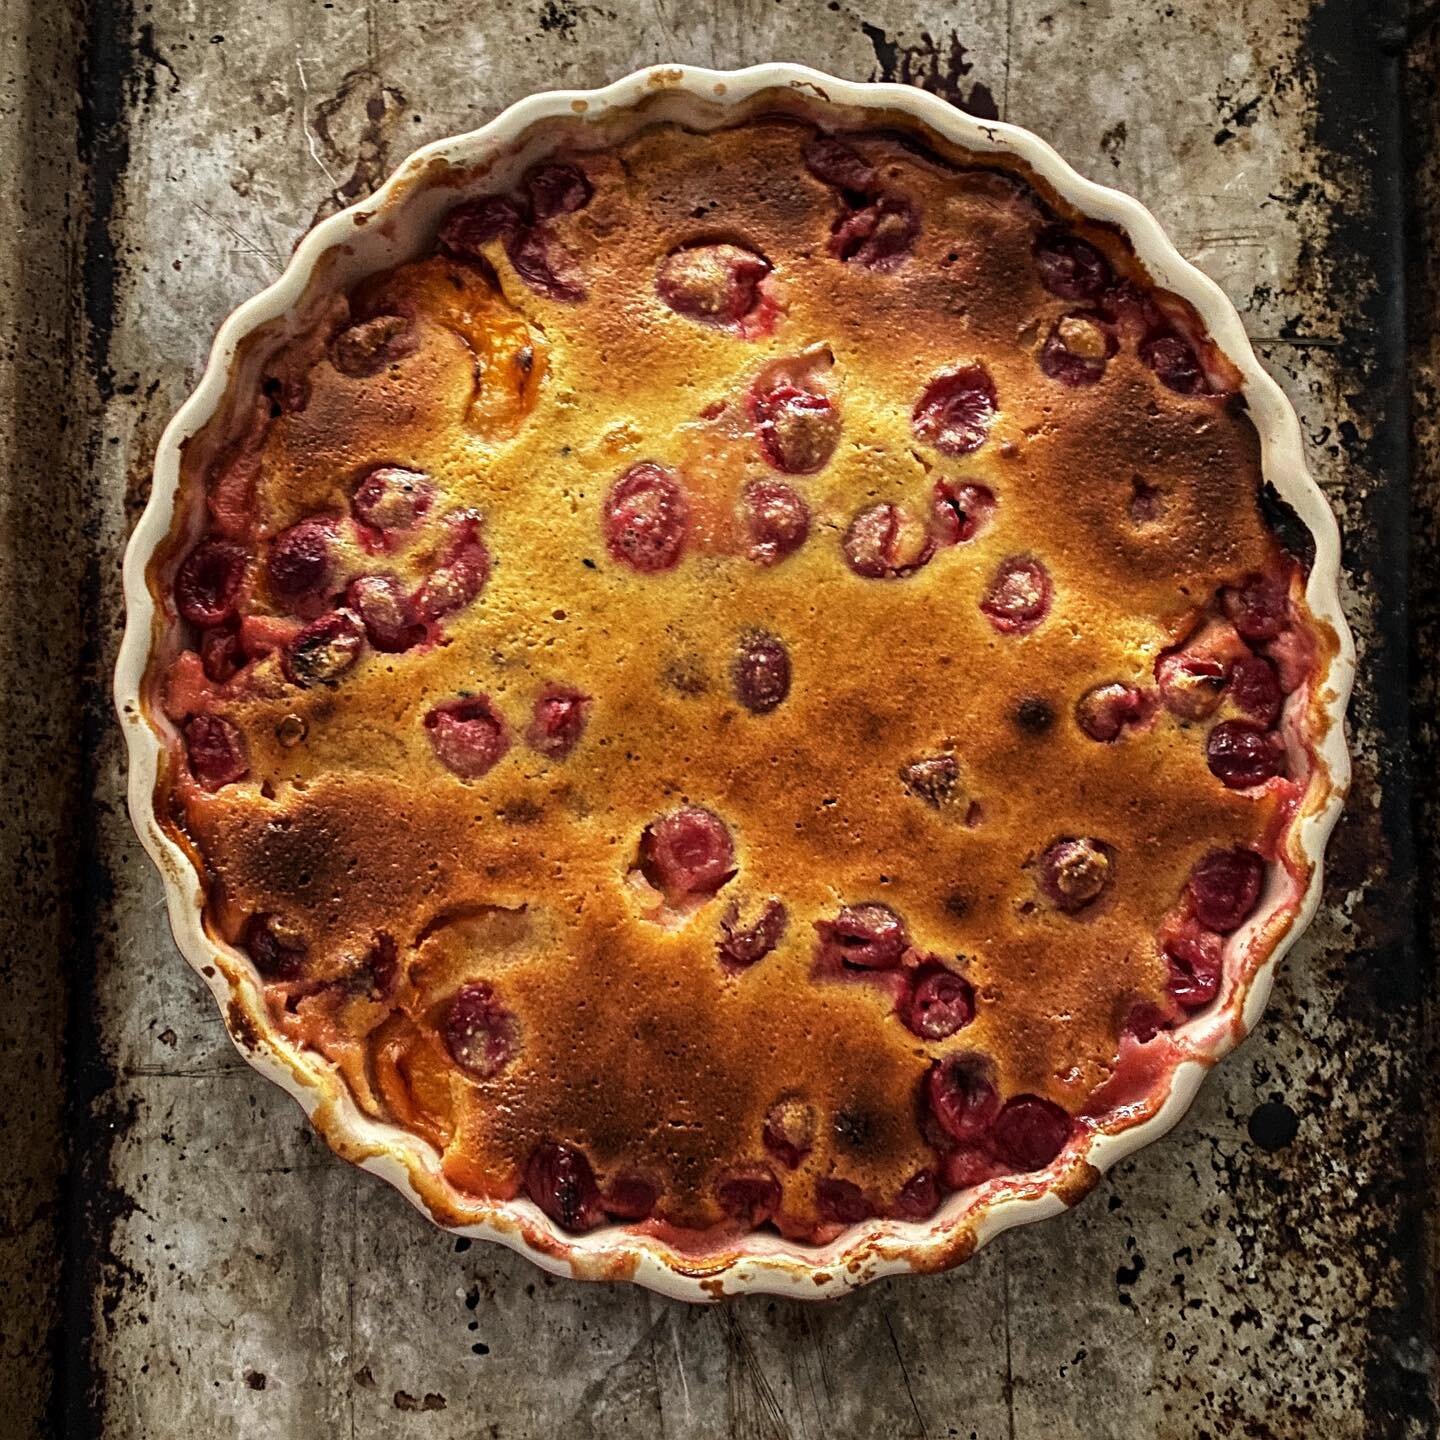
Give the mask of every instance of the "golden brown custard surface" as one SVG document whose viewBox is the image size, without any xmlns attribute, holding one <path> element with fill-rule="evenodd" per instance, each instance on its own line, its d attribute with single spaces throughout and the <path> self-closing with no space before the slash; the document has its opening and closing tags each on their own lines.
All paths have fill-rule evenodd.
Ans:
<svg viewBox="0 0 1440 1440">
<path fill-rule="evenodd" d="M 1004 171 L 949 164 L 884 134 L 831 137 L 779 119 L 703 135 L 657 125 L 615 150 L 556 157 L 505 195 L 458 206 L 429 256 L 368 280 L 269 363 L 251 423 L 204 474 L 209 532 L 160 577 L 185 648 L 156 685 L 178 734 L 165 808 L 204 864 L 214 931 L 250 952 L 278 1028 L 336 1062 L 362 1108 L 431 1140 L 460 1189 L 499 1198 L 525 1191 L 566 1229 L 643 1218 L 694 1231 L 767 1224 L 815 1240 L 873 1213 L 923 1217 L 948 1190 L 1042 1169 L 1086 1127 L 1119 1055 L 1224 1002 L 1226 938 L 1253 908 L 1305 779 L 1279 718 L 1305 707 L 1318 644 L 1298 572 L 1261 517 L 1259 445 L 1230 367 L 1179 300 L 1153 291 L 1117 233 L 1061 218 Z"/>
</svg>

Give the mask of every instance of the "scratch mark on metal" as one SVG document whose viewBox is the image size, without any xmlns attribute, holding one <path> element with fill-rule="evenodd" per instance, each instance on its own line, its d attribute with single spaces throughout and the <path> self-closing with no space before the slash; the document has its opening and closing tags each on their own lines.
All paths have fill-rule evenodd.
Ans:
<svg viewBox="0 0 1440 1440">
<path fill-rule="evenodd" d="M 793 1434 L 766 1375 L 759 1363 L 748 1336 L 741 1326 L 735 1313 L 727 1309 L 721 1313 L 721 1319 L 732 1355 L 739 1360 L 741 1369 L 748 1380 L 765 1419 L 769 1421 L 774 1434 L 784 1440 L 794 1440 Z"/>
<path fill-rule="evenodd" d="M 125 1078 L 190 1079 L 219 1079 L 240 1076 L 248 1078 L 254 1075 L 251 1066 L 237 1058 L 235 1063 L 207 1064 L 169 1066 L 158 1064 L 139 1064 L 125 1067 L 120 1073 Z"/>
<path fill-rule="evenodd" d="M 690 1428 L 692 1414 L 690 1394 L 685 1359 L 679 1343 L 676 1312 L 672 1311 L 669 1328 L 671 1341 L 681 1385 L 682 1399 L 686 1428 Z"/>
<path fill-rule="evenodd" d="M 352 1371 L 355 1363 L 356 1308 L 355 1292 L 357 1232 L 359 1228 L 358 1205 L 358 1186 L 352 1174 L 349 1183 L 349 1210 L 346 1291 L 347 1331 L 347 1349 L 346 1370 Z M 350 1440 L 356 1440 L 355 1386 L 351 1383 L 344 1388 L 349 1422 Z"/>
<path fill-rule="evenodd" d="M 301 88 L 301 103 L 298 107 L 303 131 L 311 158 L 330 182 L 332 189 L 338 187 L 339 182 L 337 178 L 327 167 L 319 152 L 317 138 L 311 129 L 308 117 L 310 91 L 305 75 L 303 62 L 297 44 L 295 62 Z"/>
<path fill-rule="evenodd" d="M 829 1373 L 825 1358 L 825 1350 L 816 1331 L 815 1323 L 809 1311 L 805 1315 L 806 1332 L 811 1342 L 812 1349 L 817 1361 L 823 1387 L 827 1402 L 833 1402 L 834 1397 Z"/>
<path fill-rule="evenodd" d="M 246 235 L 231 223 L 216 215 L 197 200 L 192 200 L 192 207 L 212 223 L 221 227 L 240 242 L 243 252 L 255 255 L 267 261 L 278 273 L 283 267 L 280 255 L 260 244 Z"/>
<path fill-rule="evenodd" d="M 888 1334 L 902 1375 L 909 1400 L 919 1428 L 920 1440 L 928 1440 L 928 1430 L 915 1397 L 908 1369 L 897 1339 L 889 1313 L 885 1312 L 883 1316 Z"/>
<path fill-rule="evenodd" d="M 824 1363 L 824 1352 L 816 1333 L 811 1311 L 807 1308 L 801 1313 L 802 1331 L 806 1343 L 798 1348 L 798 1358 L 803 1365 L 805 1380 L 814 1414 L 823 1418 L 832 1412 L 833 1400 Z M 826 1403 L 822 1405 L 816 1384 L 817 1370 L 820 1378 L 820 1387 L 823 1391 Z"/>
<path fill-rule="evenodd" d="M 367 57 L 371 69 L 377 67 L 380 51 L 378 33 L 378 16 L 374 0 L 366 0 L 365 11 Z"/>
<path fill-rule="evenodd" d="M 1007 0 L 1006 12 L 1004 74 L 1002 85 L 1001 114 L 1000 119 L 1009 121 L 1009 102 L 1014 23 L 1014 0 Z"/>
<path fill-rule="evenodd" d="M 1014 1396 L 1014 1378 L 1012 1350 L 1010 1284 L 1008 1248 L 1001 1253 L 1002 1293 L 1002 1303 L 1005 1365 L 1004 1394 L 1007 1410 L 1007 1430 L 1008 1440 L 1015 1440 L 1016 1434 Z"/>
</svg>

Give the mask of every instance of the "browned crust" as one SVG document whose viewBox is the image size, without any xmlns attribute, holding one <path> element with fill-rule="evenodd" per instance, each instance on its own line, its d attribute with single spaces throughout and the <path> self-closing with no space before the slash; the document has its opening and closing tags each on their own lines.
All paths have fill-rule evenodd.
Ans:
<svg viewBox="0 0 1440 1440">
<path fill-rule="evenodd" d="M 261 1043 L 261 1036 L 254 1022 L 238 1000 L 232 1000 L 226 1007 L 226 1028 L 238 1046 L 249 1052 L 257 1052 Z"/>
<path fill-rule="evenodd" d="M 856 1181 L 882 1207 L 932 1155 L 913 1122 L 915 1089 L 933 1056 L 963 1047 L 992 1055 L 1003 1094 L 1039 1093 L 1075 1112 L 1110 1072 L 1122 1013 L 1164 982 L 1152 935 L 1198 855 L 1218 844 L 1257 842 L 1275 820 L 1275 802 L 1221 790 L 1206 771 L 1200 730 L 1165 719 L 1144 742 L 1096 747 L 1069 721 L 1076 697 L 1097 680 L 1142 680 L 1218 586 L 1273 563 L 1275 545 L 1258 512 L 1259 442 L 1243 411 L 1169 391 L 1126 349 L 1095 388 L 1067 391 L 1040 375 L 1034 353 L 1056 316 L 1080 307 L 1047 294 L 1034 275 L 1034 213 L 889 139 L 856 142 L 926 217 L 915 257 L 893 275 L 840 265 L 825 254 L 838 198 L 799 163 L 806 128 L 773 121 L 706 136 L 655 126 L 615 151 L 585 157 L 596 200 L 555 225 L 590 287 L 578 307 L 536 298 L 495 255 L 504 295 L 487 324 L 525 322 L 548 353 L 549 376 L 519 427 L 476 420 L 476 353 L 435 294 L 481 282 L 443 260 L 375 282 L 365 310 L 407 296 L 420 338 L 412 356 L 370 380 L 339 375 L 324 353 L 344 307 L 271 368 L 305 386 L 303 406 L 258 420 L 257 542 L 315 511 L 342 514 L 356 476 L 373 463 L 401 463 L 435 475 L 453 504 L 481 506 L 499 567 L 481 603 L 430 653 L 368 657 L 341 688 L 297 692 L 265 661 L 245 690 L 216 702 L 248 735 L 252 776 L 211 796 L 167 766 L 157 813 L 207 877 L 213 932 L 234 941 L 251 913 L 281 913 L 306 934 L 316 975 L 341 977 L 381 931 L 395 936 L 407 963 L 407 1002 L 420 1019 L 463 978 L 491 978 L 520 1018 L 525 1043 L 518 1061 L 484 1084 L 452 1075 L 447 1158 L 494 1176 L 503 1197 L 537 1139 L 581 1144 L 603 1174 L 633 1168 L 661 1182 L 667 1219 L 696 1228 L 716 1222 L 715 1179 L 760 1151 L 761 1118 L 777 1094 L 803 1091 L 824 1117 L 847 1116 L 786 1184 L 786 1215 L 802 1228 L 813 1215 L 813 1181 L 830 1172 Z M 729 504 L 742 479 L 769 474 L 735 412 L 759 364 L 813 344 L 834 352 L 846 437 L 834 464 L 800 484 L 820 522 L 805 551 L 771 572 L 727 556 Z M 954 1041 L 927 1046 L 898 1024 L 881 989 L 811 978 L 812 920 L 870 898 L 894 905 L 923 949 L 961 957 L 982 998 L 981 1016 Z M 418 721 L 432 702 L 468 688 L 493 693 L 519 730 L 535 687 L 556 678 L 597 697 L 587 743 L 562 765 L 514 750 L 492 774 L 466 785 L 436 766 Z M 883 498 L 920 509 L 936 474 L 988 483 L 1002 498 L 992 530 L 902 582 L 866 582 L 839 563 L 838 535 L 855 509 Z M 645 919 L 624 879 L 642 826 L 683 799 L 723 812 L 740 845 L 741 878 L 674 934 Z M 745 343 L 667 311 L 649 283 L 658 260 L 679 243 L 740 240 L 774 263 L 786 315 L 775 337 Z M 660 459 L 685 475 L 707 539 L 675 573 L 630 578 L 606 558 L 595 511 L 612 478 L 638 458 Z M 929 375 L 978 358 L 993 374 L 1002 412 L 983 450 L 951 462 L 913 440 L 908 411 Z M 1078 921 L 1036 904 L 1029 863 L 1053 837 L 1101 836 L 1122 858 L 1106 904 Z M 1023 641 L 995 636 L 974 604 L 999 558 L 1042 553 L 1061 597 L 1049 622 Z M 776 715 L 748 717 L 729 696 L 725 670 L 739 633 L 761 622 L 791 646 L 796 689 Z M 784 896 L 795 920 L 779 951 L 737 980 L 714 963 L 716 919 L 733 894 Z M 913 802 L 896 780 L 903 762 L 951 740 L 985 819 L 975 831 Z M 1138 472 L 1165 497 L 1160 520 L 1136 524 L 1125 505 Z M 179 528 L 151 571 L 172 649 L 168 586 L 183 545 Z M 1016 705 L 1038 696 L 1058 718 L 1041 737 L 1016 727 Z M 218 446 L 186 451 L 186 496 L 201 495 Z M 1121 272 L 1144 278 L 1113 230 L 1085 228 Z M 477 906 L 526 916 L 508 935 L 474 930 Z M 306 721 L 306 744 L 287 750 L 273 737 L 287 714 Z M 1062 1181 L 1067 1205 L 1094 1186 L 1085 1165 Z M 1339 642 L 1309 616 L 1323 673 Z M 437 1183 L 424 1197 L 440 1218 L 464 1218 Z M 935 1268 L 966 1258 L 974 1236 L 962 1230 Z M 679 665 L 700 678 L 682 693 L 664 680 Z M 232 1006 L 233 1031 L 253 1042 L 253 1024 Z M 1311 696 L 1311 735 L 1325 724 L 1322 697 Z M 232 431 L 248 408 L 241 396 L 224 414 Z"/>
<path fill-rule="evenodd" d="M 1100 1184 L 1102 1177 L 1101 1172 L 1090 1164 L 1083 1162 L 1069 1169 L 1054 1186 L 1054 1192 L 1068 1208 L 1074 1208 L 1092 1193 Z"/>
</svg>

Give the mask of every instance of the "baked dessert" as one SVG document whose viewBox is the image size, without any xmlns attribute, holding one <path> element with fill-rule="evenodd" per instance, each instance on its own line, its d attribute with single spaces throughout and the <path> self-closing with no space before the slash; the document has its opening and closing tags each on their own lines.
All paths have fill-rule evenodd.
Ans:
<svg viewBox="0 0 1440 1440">
<path fill-rule="evenodd" d="M 1013 165 L 929 149 L 904 133 L 831 134 L 778 115 L 706 134 L 655 124 L 613 148 L 551 157 L 508 191 L 460 201 L 440 223 L 432 254 L 364 280 L 270 358 L 242 425 L 188 468 L 193 508 L 151 566 L 167 629 L 152 671 L 152 702 L 172 741 L 156 808 L 205 877 L 211 931 L 254 963 L 274 1031 L 328 1059 L 366 1114 L 428 1140 L 458 1195 L 529 1199 L 563 1231 L 631 1225 L 683 1251 L 710 1252 L 763 1225 L 810 1245 L 874 1217 L 924 1220 L 951 1195 L 1082 1186 L 1086 1138 L 1151 1114 L 1189 1031 L 1221 1022 L 1291 920 L 1309 872 L 1295 837 L 1325 720 L 1318 692 L 1337 638 L 1305 605 L 1302 566 L 1263 506 L 1258 444 L 1233 368 L 1183 301 L 1152 286 L 1119 231 L 1077 217 Z"/>
</svg>

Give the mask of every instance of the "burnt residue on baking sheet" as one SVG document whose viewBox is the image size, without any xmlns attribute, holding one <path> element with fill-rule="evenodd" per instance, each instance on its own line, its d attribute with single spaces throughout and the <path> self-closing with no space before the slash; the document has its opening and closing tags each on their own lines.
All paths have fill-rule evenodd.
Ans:
<svg viewBox="0 0 1440 1440">
<path fill-rule="evenodd" d="M 1349 300 L 1336 357 L 1370 423 L 1338 435 L 1348 462 L 1372 478 L 1345 530 L 1345 568 L 1374 598 L 1364 624 L 1353 719 L 1362 738 L 1350 810 L 1332 844 L 1334 873 L 1360 900 L 1353 922 L 1357 942 L 1345 957 L 1341 1004 L 1347 1014 L 1358 1066 L 1347 1081 L 1365 1114 L 1327 1139 L 1339 1155 L 1366 1153 L 1374 1114 L 1383 1114 L 1387 1141 L 1368 1176 L 1355 1176 L 1356 1200 L 1344 1229 L 1327 1242 L 1376 1255 L 1389 1273 L 1388 1301 L 1370 1307 L 1362 1400 L 1368 1435 L 1432 1435 L 1440 1421 L 1435 1394 L 1431 1184 L 1424 1123 L 1435 1098 L 1424 1064 L 1425 1010 L 1431 975 L 1419 938 L 1417 859 L 1412 822 L 1416 798 L 1410 701 L 1411 432 L 1407 375 L 1408 305 L 1404 246 L 1409 166 L 1401 106 L 1375 106 L 1375 95 L 1400 96 L 1410 9 L 1399 0 L 1358 8 L 1346 0 L 1325 0 L 1312 10 L 1301 47 L 1314 72 L 1313 136 L 1319 180 L 1359 199 L 1333 209 L 1327 247 L 1332 293 Z M 1293 1244 L 1313 1246 L 1315 1235 L 1296 1214 Z M 1276 1134 L 1272 1116 L 1261 1123 L 1262 1135 Z"/>
<path fill-rule="evenodd" d="M 312 216 L 311 225 L 373 193 L 392 169 L 391 143 L 406 112 L 406 95 L 396 86 L 386 83 L 372 64 L 348 71 L 335 93 L 315 105 L 310 125 L 318 151 L 334 167 L 351 166 L 349 175 L 339 180 Z"/>
<path fill-rule="evenodd" d="M 143 1282 L 111 1242 L 119 1224 L 138 1207 L 116 1180 L 112 1165 L 113 1147 L 135 1121 L 135 1103 L 120 1100 L 115 1074 L 107 1063 L 99 991 L 100 957 L 116 936 L 115 885 L 98 838 L 101 782 L 97 758 L 114 723 L 109 701 L 109 646 L 100 625 L 113 566 L 104 563 L 96 529 L 78 555 L 80 570 L 75 576 L 90 623 L 83 628 L 77 664 L 83 683 L 83 703 L 76 723 L 75 746 L 81 761 L 70 847 L 74 917 L 68 960 L 71 989 L 67 1039 L 66 1114 L 69 1149 L 63 1218 L 62 1331 L 56 1338 L 56 1384 L 51 1414 L 56 1435 L 100 1434 L 103 1369 L 97 1358 L 97 1325 L 108 1325 L 127 1289 Z M 80 287 L 82 365 L 89 382 L 76 387 L 97 402 L 95 423 L 77 428 L 73 443 L 85 470 L 93 472 L 103 443 L 98 409 L 116 393 L 111 351 L 123 270 L 119 198 L 129 159 L 129 115 L 144 88 L 137 66 L 133 9 L 125 0 L 102 0 L 89 8 L 82 42 L 77 147 L 87 180 L 83 197 Z"/>
<path fill-rule="evenodd" d="M 904 43 L 877 24 L 862 20 L 860 28 L 874 49 L 876 65 L 869 79 L 913 85 L 943 97 L 959 108 L 981 119 L 1000 119 L 1000 112 L 994 92 L 982 79 L 972 77 L 975 66 L 964 43 L 955 31 L 941 32 L 939 39 L 927 29 L 921 30 L 916 41 Z"/>
<path fill-rule="evenodd" d="M 115 0 L 93 6 L 84 44 L 83 69 L 76 142 L 88 178 L 82 254 L 82 292 L 87 324 L 86 344 L 99 400 L 108 400 L 114 392 L 109 353 L 119 287 L 120 261 L 117 219 L 118 192 L 129 161 L 129 108 L 137 75 L 132 37 L 134 17 L 128 0 Z"/>
<path fill-rule="evenodd" d="M 75 576 L 89 543 L 72 446 L 72 416 L 60 398 L 73 392 L 77 367 L 70 347 L 77 311 L 67 235 L 69 199 L 82 173 L 71 130 L 52 119 L 71 115 L 78 64 L 78 27 L 67 6 L 0 6 L 0 47 L 7 77 L 0 113 L 0 692 L 5 707 L 6 741 L 0 748 L 0 989 L 0 1090 L 3 1094 L 4 1169 L 0 1173 L 0 1435 L 41 1433 L 51 1409 L 63 1321 L 58 1275 L 64 1249 L 65 1067 L 69 982 L 62 961 L 75 930 L 70 842 L 79 812 L 80 764 L 74 733 L 81 688 L 72 657 L 88 619 Z"/>
</svg>

